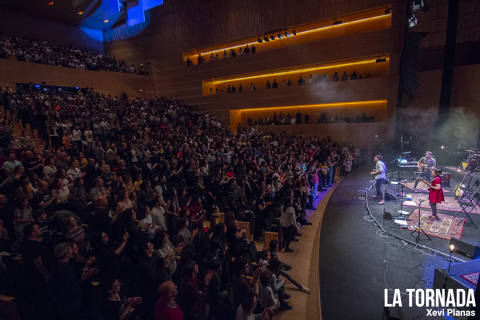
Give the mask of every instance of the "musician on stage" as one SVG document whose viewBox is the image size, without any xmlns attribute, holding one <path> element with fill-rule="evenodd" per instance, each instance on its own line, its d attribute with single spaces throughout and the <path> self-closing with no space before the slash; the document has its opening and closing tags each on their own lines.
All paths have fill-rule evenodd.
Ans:
<svg viewBox="0 0 480 320">
<path fill-rule="evenodd" d="M 418 169 L 421 173 L 419 178 L 416 179 L 413 190 L 415 193 L 418 183 L 422 180 L 431 181 L 432 179 L 432 169 L 436 167 L 436 162 L 435 158 L 433 158 L 432 154 L 430 151 L 426 151 L 426 152 L 425 156 L 421 158 L 418 162 Z"/>
<path fill-rule="evenodd" d="M 386 168 L 385 164 L 380 160 L 382 160 L 382 156 L 377 154 L 374 158 L 375 163 L 376 161 L 376 166 L 375 170 L 370 173 L 375 176 L 376 188 L 376 196 L 373 197 L 379 199 L 381 200 L 377 203 L 380 205 L 384 204 L 385 186 L 387 184 L 386 175 Z"/>
<path fill-rule="evenodd" d="M 433 178 L 430 183 L 424 182 L 428 185 L 429 189 L 429 201 L 432 212 L 431 220 L 441 220 L 437 215 L 437 203 L 440 203 L 444 201 L 444 195 L 442 187 L 441 169 L 437 168 L 433 168 L 432 171 Z"/>
</svg>

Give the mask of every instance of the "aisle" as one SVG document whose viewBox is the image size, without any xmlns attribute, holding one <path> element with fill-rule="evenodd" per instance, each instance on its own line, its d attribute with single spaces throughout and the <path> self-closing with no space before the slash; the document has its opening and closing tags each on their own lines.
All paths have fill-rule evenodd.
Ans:
<svg viewBox="0 0 480 320">
<path fill-rule="evenodd" d="M 370 224 L 364 223 L 362 203 L 359 199 L 359 190 L 367 184 L 369 177 L 360 167 L 357 172 L 343 180 L 336 189 L 327 206 L 321 229 L 319 263 L 321 302 L 323 319 L 328 320 L 340 319 L 344 320 L 355 319 L 381 319 L 383 308 L 384 268 L 383 267 L 383 243 L 376 234 L 376 229 Z"/>
</svg>

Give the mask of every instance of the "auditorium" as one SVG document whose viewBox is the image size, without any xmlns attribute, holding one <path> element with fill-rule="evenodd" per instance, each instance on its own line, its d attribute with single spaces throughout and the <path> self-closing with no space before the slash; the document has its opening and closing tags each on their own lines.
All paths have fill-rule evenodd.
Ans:
<svg viewBox="0 0 480 320">
<path fill-rule="evenodd" d="M 0 0 L 0 320 L 353 320 L 480 319 L 480 61 L 480 0 Z"/>
</svg>

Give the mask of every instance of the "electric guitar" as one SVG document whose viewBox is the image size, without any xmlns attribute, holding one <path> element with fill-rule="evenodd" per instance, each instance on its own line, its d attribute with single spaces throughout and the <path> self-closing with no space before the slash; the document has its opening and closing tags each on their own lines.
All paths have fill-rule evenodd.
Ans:
<svg viewBox="0 0 480 320">
<path fill-rule="evenodd" d="M 425 184 L 428 188 L 431 188 L 431 183 L 428 181 L 424 179 L 419 179 L 419 182 L 421 182 Z"/>
<path fill-rule="evenodd" d="M 418 166 L 418 170 L 422 172 L 424 171 L 427 166 L 428 165 L 424 163 L 420 163 L 419 161 Z"/>
</svg>

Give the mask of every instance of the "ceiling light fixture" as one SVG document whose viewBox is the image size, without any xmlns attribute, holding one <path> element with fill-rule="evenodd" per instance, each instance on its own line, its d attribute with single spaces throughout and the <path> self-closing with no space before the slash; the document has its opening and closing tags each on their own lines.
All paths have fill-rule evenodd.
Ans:
<svg viewBox="0 0 480 320">
<path fill-rule="evenodd" d="M 109 21 L 110 20 L 106 19 L 105 18 L 104 23 L 108 23 Z"/>
</svg>

